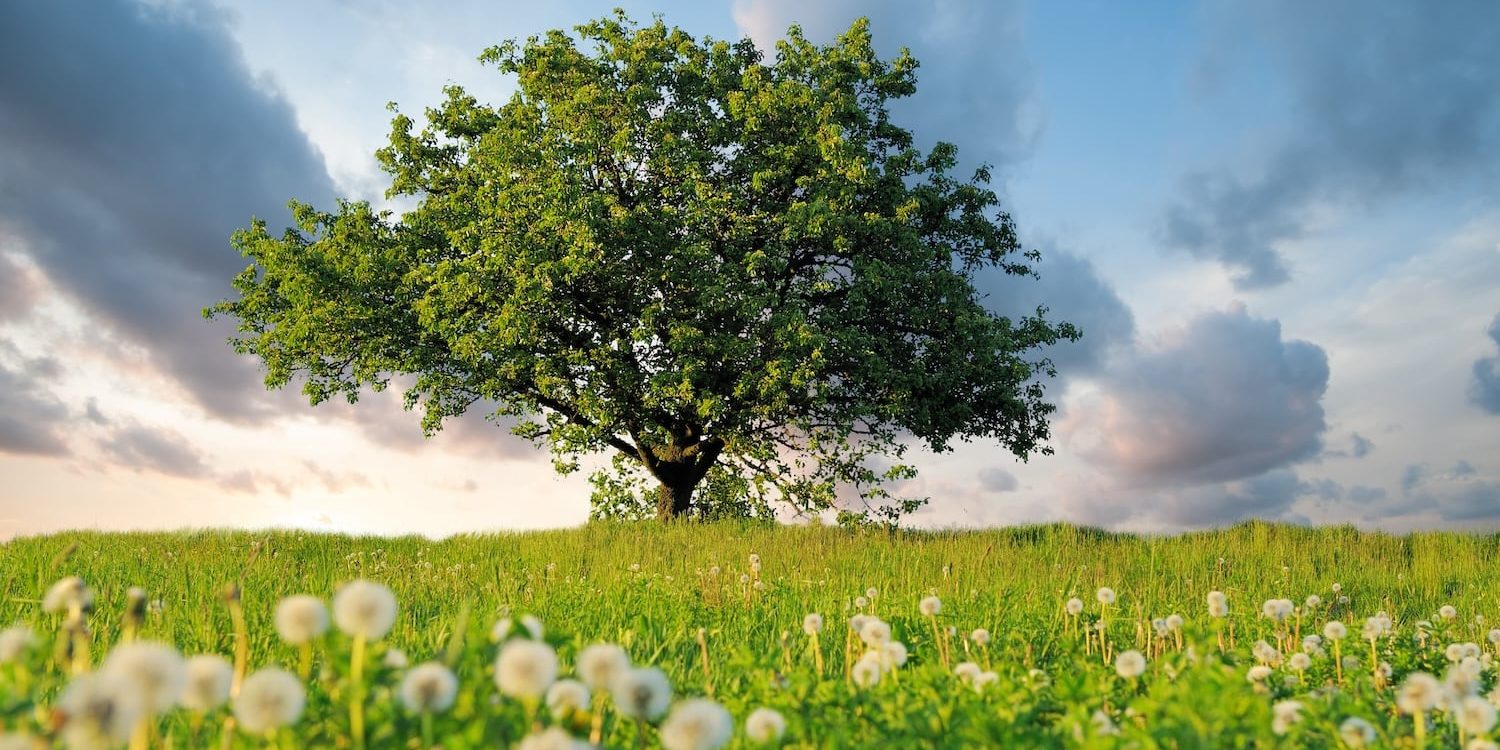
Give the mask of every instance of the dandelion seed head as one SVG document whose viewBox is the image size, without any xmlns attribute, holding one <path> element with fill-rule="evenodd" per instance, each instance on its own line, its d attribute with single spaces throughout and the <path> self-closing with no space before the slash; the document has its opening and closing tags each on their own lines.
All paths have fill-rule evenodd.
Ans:
<svg viewBox="0 0 1500 750">
<path fill-rule="evenodd" d="M 875 686 L 880 680 L 882 671 L 878 660 L 873 660 L 861 658 L 851 667 L 851 677 L 855 684 L 862 688 L 869 688 Z"/>
<path fill-rule="evenodd" d="M 284 598 L 277 605 L 274 616 L 274 625 L 282 640 L 292 645 L 301 645 L 309 642 L 325 633 L 329 624 L 329 615 L 323 602 L 319 598 L 309 595 L 301 594 Z"/>
<path fill-rule="evenodd" d="M 184 685 L 179 701 L 182 706 L 192 711 L 205 712 L 215 709 L 228 700 L 233 676 L 232 665 L 222 656 L 211 654 L 204 654 L 191 657 L 185 661 L 185 678 Z"/>
<path fill-rule="evenodd" d="M 1293 670 L 1301 672 L 1307 670 L 1311 665 L 1311 658 L 1306 652 L 1298 652 L 1288 658 L 1288 664 Z"/>
<path fill-rule="evenodd" d="M 1341 622 L 1335 620 L 1325 623 L 1323 633 L 1329 640 L 1336 641 L 1340 641 L 1347 637 L 1347 627 Z"/>
<path fill-rule="evenodd" d="M 987 629 L 981 628 L 973 630 L 970 636 L 970 640 L 981 647 L 988 645 L 991 640 L 991 634 Z"/>
<path fill-rule="evenodd" d="M 889 624 L 879 618 L 869 617 L 863 622 L 859 632 L 861 639 L 868 645 L 872 647 L 880 647 L 891 640 L 892 632 Z"/>
<path fill-rule="evenodd" d="M 982 671 L 980 666 L 973 662 L 964 661 L 958 664 L 952 669 L 957 678 L 966 683 L 971 683 Z"/>
<path fill-rule="evenodd" d="M 36 639 L 31 629 L 24 625 L 14 625 L 0 632 L 0 664 L 19 662 L 30 648 L 36 644 Z"/>
<path fill-rule="evenodd" d="M 1279 736 L 1286 734 L 1290 728 L 1301 720 L 1301 714 L 1303 706 L 1300 702 L 1293 700 L 1283 700 L 1274 704 L 1272 708 L 1273 712 L 1272 731 Z"/>
<path fill-rule="evenodd" d="M 1336 582 L 1331 585 L 1331 591 L 1335 594 L 1339 594 L 1343 588 L 1341 583 Z"/>
<path fill-rule="evenodd" d="M 1374 743 L 1377 738 L 1376 730 L 1370 722 L 1360 717 L 1349 717 L 1339 726 L 1339 735 L 1342 741 L 1352 749 L 1357 750 Z"/>
<path fill-rule="evenodd" d="M 733 734 L 734 722 L 728 711 L 715 701 L 703 698 L 695 698 L 682 701 L 674 707 L 660 728 L 660 739 L 665 750 L 714 750 L 728 743 Z"/>
<path fill-rule="evenodd" d="M 1457 611 L 1455 607 L 1451 605 L 1443 605 L 1439 610 L 1440 617 L 1445 620 L 1454 620 L 1457 616 Z"/>
<path fill-rule="evenodd" d="M 152 715 L 163 713 L 175 706 L 182 693 L 186 678 L 184 661 L 176 649 L 163 644 L 151 642 L 137 642 L 119 645 L 107 656 L 100 670 L 119 676 L 134 689 L 141 699 L 143 710 Z"/>
<path fill-rule="evenodd" d="M 410 711 L 416 713 L 439 713 L 447 711 L 454 703 L 458 688 L 458 679 L 451 669 L 439 662 L 430 661 L 419 665 L 407 672 L 400 683 L 399 693 L 403 705 Z"/>
<path fill-rule="evenodd" d="M 822 615 L 815 613 L 808 613 L 804 618 L 802 625 L 804 632 L 810 636 L 820 633 L 824 625 L 824 621 Z"/>
<path fill-rule="evenodd" d="M 935 616 L 941 612 L 942 605 L 940 599 L 935 596 L 927 596 L 920 600 L 919 605 L 919 611 L 924 616 L 931 617 Z"/>
<path fill-rule="evenodd" d="M 334 621 L 343 632 L 352 636 L 361 636 L 369 640 L 376 640 L 386 635 L 394 624 L 397 610 L 397 601 L 392 591 L 384 585 L 361 579 L 350 582 L 338 591 L 334 598 L 333 607 Z"/>
<path fill-rule="evenodd" d="M 1072 616 L 1080 615 L 1083 610 L 1084 605 L 1081 599 L 1075 597 L 1067 600 L 1065 604 L 1065 611 Z"/>
<path fill-rule="evenodd" d="M 119 675 L 100 671 L 75 677 L 66 687 L 57 701 L 57 708 L 63 718 L 62 736 L 67 746 L 84 748 L 111 747 L 128 739 L 139 717 L 143 715 L 145 708 L 140 696 L 133 686 Z"/>
<path fill-rule="evenodd" d="M 908 649 L 902 642 L 893 640 L 880 645 L 879 650 L 883 669 L 889 670 L 906 665 L 908 658 Z"/>
<path fill-rule="evenodd" d="M 554 726 L 541 731 L 529 734 L 518 743 L 517 750 L 591 750 L 593 746 L 581 740 L 575 739 L 562 728 Z"/>
<path fill-rule="evenodd" d="M 1304 604 L 1307 609 L 1311 610 L 1320 607 L 1322 603 L 1321 597 L 1315 594 L 1313 594 L 1306 597 Z"/>
<path fill-rule="evenodd" d="M 59 580 L 50 587 L 43 600 L 43 610 L 50 613 L 77 610 L 87 611 L 92 608 L 93 600 L 93 591 L 87 587 L 82 579 L 76 576 L 69 576 Z"/>
<path fill-rule="evenodd" d="M 865 592 L 865 596 L 872 601 L 876 599 L 879 593 L 877 587 L 868 587 Z"/>
<path fill-rule="evenodd" d="M 1100 587 L 1096 593 L 1096 597 L 1099 603 L 1103 605 L 1111 605 L 1115 603 L 1116 599 L 1116 593 L 1112 588 L 1106 587 Z"/>
<path fill-rule="evenodd" d="M 619 675 L 611 687 L 611 693 L 618 711 L 622 714 L 638 721 L 653 721 L 666 711 L 672 696 L 671 685 L 665 674 L 655 667 L 627 669 Z"/>
<path fill-rule="evenodd" d="M 1184 618 L 1178 614 L 1170 614 L 1165 620 L 1165 624 L 1170 631 L 1178 631 L 1184 626 Z"/>
<path fill-rule="evenodd" d="M 1139 651 L 1127 650 L 1117 655 L 1115 662 L 1115 669 L 1118 675 L 1127 679 L 1135 679 L 1145 672 L 1146 664 L 1146 659 Z"/>
<path fill-rule="evenodd" d="M 756 709 L 750 713 L 745 722 L 745 734 L 753 742 L 760 744 L 767 744 L 778 741 L 784 734 L 786 729 L 786 721 L 782 714 L 773 709 L 762 707 Z"/>
<path fill-rule="evenodd" d="M 382 662 L 383 666 L 392 669 L 404 669 L 409 665 L 409 660 L 406 653 L 402 650 L 398 648 L 389 648 L 383 656 Z"/>
<path fill-rule="evenodd" d="M 262 734 L 281 727 L 291 725 L 299 719 L 305 706 L 306 696 L 304 687 L 294 675 L 278 668 L 265 668 L 256 672 L 245 679 L 233 703 L 233 711 L 239 725 L 249 732 Z"/>
<path fill-rule="evenodd" d="M 849 623 L 851 630 L 858 634 L 863 630 L 865 623 L 870 619 L 870 616 L 859 614 L 850 618 Z"/>
<path fill-rule="evenodd" d="M 495 681 L 502 694 L 515 698 L 540 699 L 557 677 L 558 663 L 556 655 L 552 648 L 543 642 L 531 640 L 510 640 L 501 650 L 496 662 Z"/>
<path fill-rule="evenodd" d="M 556 682 L 548 689 L 545 700 L 549 713 L 556 719 L 564 721 L 568 716 L 585 712 L 589 707 L 591 696 L 589 688 L 580 681 L 569 679 L 563 679 Z"/>
<path fill-rule="evenodd" d="M 1441 696 L 1442 689 L 1437 679 L 1430 674 L 1423 672 L 1413 672 L 1407 676 L 1397 691 L 1396 706 L 1402 713 L 1409 714 L 1425 713 L 1436 707 Z"/>
<path fill-rule="evenodd" d="M 856 609 L 863 609 L 868 606 L 869 602 L 864 596 L 857 596 L 854 601 L 854 605 Z"/>
<path fill-rule="evenodd" d="M 1488 701 L 1475 695 L 1470 695 L 1461 699 L 1454 714 L 1455 721 L 1465 732 L 1471 735 L 1480 735 L 1487 734 L 1495 725 L 1497 717 L 1496 707 Z"/>
<path fill-rule="evenodd" d="M 991 671 L 984 671 L 975 676 L 971 684 L 976 692 L 982 692 L 986 686 L 998 680 L 998 673 Z M 1042 679 L 1038 680 L 1038 684 L 1047 684 L 1044 673 Z"/>
<path fill-rule="evenodd" d="M 1257 664 L 1249 668 L 1246 673 L 1247 681 L 1254 683 L 1262 683 L 1272 675 L 1273 671 L 1270 667 L 1263 664 Z"/>
</svg>

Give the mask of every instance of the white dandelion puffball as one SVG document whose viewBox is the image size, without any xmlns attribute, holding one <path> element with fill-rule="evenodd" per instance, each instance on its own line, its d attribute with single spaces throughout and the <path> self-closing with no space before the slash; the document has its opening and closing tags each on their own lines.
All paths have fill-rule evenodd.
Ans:
<svg viewBox="0 0 1500 750">
<path fill-rule="evenodd" d="M 382 659 L 383 666 L 392 669 L 405 669 L 409 663 L 408 657 L 404 651 L 398 648 L 389 648 Z"/>
<path fill-rule="evenodd" d="M 523 615 L 520 619 L 521 626 L 525 629 L 532 639 L 537 640 L 542 640 L 544 635 L 544 628 L 542 622 L 534 616 L 529 615 Z"/>
<path fill-rule="evenodd" d="M 329 617 L 326 606 L 319 598 L 310 595 L 300 594 L 281 599 L 276 608 L 274 618 L 275 627 L 282 640 L 291 645 L 303 645 L 319 637 L 326 632 L 329 624 Z"/>
<path fill-rule="evenodd" d="M 659 735 L 663 747 L 667 750 L 715 750 L 727 744 L 733 735 L 734 722 L 728 711 L 714 700 L 695 698 L 682 701 L 676 705 L 661 726 Z"/>
<path fill-rule="evenodd" d="M 982 692 L 987 685 L 998 680 L 998 673 L 991 671 L 985 671 L 977 675 L 971 683 L 976 692 Z"/>
<path fill-rule="evenodd" d="M 888 670 L 904 666 L 908 659 L 908 651 L 904 643 L 892 640 L 880 646 L 879 651 L 882 668 Z"/>
<path fill-rule="evenodd" d="M 286 671 L 274 667 L 259 670 L 246 678 L 233 702 L 233 713 L 238 722 L 247 732 L 262 734 L 293 724 L 299 719 L 305 706 L 306 694 L 303 686 L 297 677 Z"/>
<path fill-rule="evenodd" d="M 1292 655 L 1288 660 L 1288 664 L 1292 670 L 1301 672 L 1307 670 L 1311 665 L 1311 657 L 1306 652 L 1299 652 Z"/>
<path fill-rule="evenodd" d="M 545 643 L 531 640 L 512 640 L 502 648 L 496 663 L 495 680 L 501 692 L 509 697 L 541 699 L 558 675 L 558 662 L 554 650 Z"/>
<path fill-rule="evenodd" d="M 1457 609 L 1451 605 L 1444 605 L 1439 609 L 1439 614 L 1442 619 L 1449 620 L 1455 619 L 1457 616 Z"/>
<path fill-rule="evenodd" d="M 210 654 L 192 656 L 186 662 L 184 687 L 178 703 L 192 711 L 205 712 L 213 710 L 228 700 L 233 676 L 232 665 L 222 656 Z"/>
<path fill-rule="evenodd" d="M 593 746 L 583 741 L 574 738 L 561 728 L 554 726 L 539 732 L 532 733 L 521 740 L 516 746 L 517 750 L 591 750 Z"/>
<path fill-rule="evenodd" d="M 861 658 L 851 667 L 851 677 L 856 685 L 862 688 L 869 688 L 875 686 L 880 680 L 882 670 L 878 660 L 873 660 Z"/>
<path fill-rule="evenodd" d="M 1347 637 L 1347 628 L 1342 622 L 1336 621 L 1329 621 L 1324 625 L 1323 633 L 1330 641 L 1338 641 Z"/>
<path fill-rule="evenodd" d="M 459 685 L 456 675 L 445 665 L 439 662 L 431 661 L 419 665 L 407 672 L 400 683 L 399 694 L 403 705 L 410 711 L 416 713 L 440 713 L 448 710 L 454 703 Z"/>
<path fill-rule="evenodd" d="M 1303 650 L 1310 654 L 1316 653 L 1321 651 L 1323 641 L 1322 637 L 1315 634 L 1309 634 L 1303 638 L 1302 643 Z"/>
<path fill-rule="evenodd" d="M 768 744 L 780 740 L 784 734 L 787 726 L 786 721 L 782 714 L 772 708 L 760 707 L 750 713 L 745 722 L 745 734 L 753 742 L 760 744 Z"/>
<path fill-rule="evenodd" d="M 955 666 L 953 670 L 956 677 L 966 683 L 972 683 L 978 676 L 981 672 L 981 668 L 975 662 L 962 662 Z"/>
<path fill-rule="evenodd" d="M 1139 651 L 1128 650 L 1118 654 L 1115 663 L 1115 669 L 1118 675 L 1127 679 L 1135 679 L 1145 672 L 1146 659 Z"/>
<path fill-rule="evenodd" d="M 1225 618 L 1229 613 L 1229 609 L 1226 596 L 1223 592 L 1217 591 L 1211 591 L 1206 597 L 1208 613 L 1211 617 L 1218 618 Z"/>
<path fill-rule="evenodd" d="M 1437 679 L 1430 674 L 1423 672 L 1413 672 L 1407 676 L 1399 688 L 1396 698 L 1396 706 L 1402 713 L 1409 714 L 1425 713 L 1436 707 L 1443 691 Z"/>
<path fill-rule="evenodd" d="M 617 645 L 608 643 L 597 643 L 584 648 L 579 654 L 576 661 L 576 670 L 584 682 L 594 691 L 605 692 L 609 691 L 617 678 L 631 668 L 631 660 L 623 648 Z"/>
<path fill-rule="evenodd" d="M 1270 667 L 1263 664 L 1258 664 L 1248 668 L 1246 676 L 1248 682 L 1255 683 L 1262 683 L 1272 675 L 1273 671 Z"/>
<path fill-rule="evenodd" d="M 14 663 L 22 659 L 26 651 L 36 644 L 34 633 L 27 626 L 21 625 L 15 625 L 0 632 L 0 664 Z"/>
<path fill-rule="evenodd" d="M 823 629 L 824 623 L 823 617 L 816 613 L 809 613 L 804 618 L 802 626 L 805 633 L 810 636 L 818 634 Z"/>
<path fill-rule="evenodd" d="M 1165 618 L 1165 624 L 1170 631 L 1179 631 L 1183 626 L 1185 621 L 1181 615 L 1174 613 Z"/>
<path fill-rule="evenodd" d="M 1487 734 L 1495 725 L 1497 717 L 1496 707 L 1487 700 L 1471 694 L 1459 701 L 1454 717 L 1458 725 L 1467 733 L 1471 735 L 1480 735 Z"/>
<path fill-rule="evenodd" d="M 629 669 L 619 675 L 611 687 L 611 693 L 618 712 L 638 721 L 654 721 L 666 711 L 672 696 L 671 685 L 665 674 L 655 667 Z"/>
<path fill-rule="evenodd" d="M 360 579 L 350 582 L 337 592 L 333 604 L 334 621 L 342 631 L 352 636 L 361 636 L 368 640 L 376 640 L 387 634 L 394 623 L 397 610 L 397 601 L 392 591 L 384 585 Z"/>
<path fill-rule="evenodd" d="M 144 707 L 139 695 L 133 686 L 117 675 L 102 672 L 78 676 L 71 681 L 58 699 L 57 708 L 63 717 L 62 735 L 67 746 L 87 748 L 112 746 L 123 742 L 129 738 L 137 721 L 143 714 Z"/>
<path fill-rule="evenodd" d="M 150 715 L 160 714 L 173 708 L 182 694 L 186 678 L 184 660 L 174 648 L 159 643 L 147 642 L 136 642 L 118 646 L 110 653 L 101 666 L 101 671 L 117 675 L 134 688 L 142 702 L 142 708 Z"/>
<path fill-rule="evenodd" d="M 1300 702 L 1293 700 L 1282 700 L 1272 706 L 1273 716 L 1272 727 L 1274 734 L 1283 735 L 1287 733 L 1291 727 L 1300 721 L 1303 706 Z"/>
<path fill-rule="evenodd" d="M 1305 607 L 1310 610 L 1318 608 L 1322 604 L 1322 600 L 1320 596 L 1314 594 L 1306 597 L 1305 602 Z"/>
<path fill-rule="evenodd" d="M 1104 605 L 1111 605 L 1115 603 L 1116 599 L 1116 595 L 1113 589 L 1108 587 L 1100 587 L 1096 593 L 1096 597 L 1099 602 Z"/>
<path fill-rule="evenodd" d="M 981 628 L 973 630 L 970 636 L 970 640 L 981 647 L 988 645 L 991 640 L 991 634 L 987 629 Z"/>
<path fill-rule="evenodd" d="M 91 608 L 93 601 L 93 593 L 85 584 L 82 579 L 76 576 L 68 576 L 56 582 L 47 592 L 43 601 L 43 610 L 50 613 L 62 612 L 74 609 L 87 610 Z"/>
<path fill-rule="evenodd" d="M 1488 630 L 1487 639 L 1492 645 L 1500 645 L 1500 628 Z M 1 658 L 0 661 L 4 661 Z"/>
<path fill-rule="evenodd" d="M 1339 735 L 1343 742 L 1356 750 L 1363 748 L 1375 742 L 1377 738 L 1376 730 L 1370 722 L 1360 717 L 1350 717 L 1340 724 Z"/>
<path fill-rule="evenodd" d="M 879 592 L 876 587 L 868 587 L 865 592 L 865 596 L 872 601 L 877 598 Z"/>
<path fill-rule="evenodd" d="M 873 617 L 866 619 L 859 631 L 859 635 L 866 644 L 873 647 L 878 647 L 890 641 L 892 634 L 890 625 L 882 620 Z"/>
<path fill-rule="evenodd" d="M 1065 604 L 1065 610 L 1069 615 L 1076 616 L 1081 614 L 1084 605 L 1081 599 L 1075 597 L 1067 600 Z"/>
<path fill-rule="evenodd" d="M 554 718 L 561 720 L 573 714 L 583 712 L 589 707 L 591 696 L 589 688 L 580 681 L 571 679 L 564 679 L 556 682 L 549 688 L 545 697 L 545 703 L 549 712 Z"/>
<path fill-rule="evenodd" d="M 864 624 L 872 617 L 862 614 L 857 614 L 850 618 L 849 623 L 850 629 L 857 634 L 863 630 Z"/>
<path fill-rule="evenodd" d="M 866 598 L 862 596 L 855 597 L 854 604 L 855 608 L 859 609 L 863 609 L 868 606 L 869 602 Z"/>
<path fill-rule="evenodd" d="M 942 605 L 940 599 L 935 596 L 929 596 L 922 599 L 919 604 L 919 611 L 923 616 L 932 617 L 940 613 Z"/>
</svg>

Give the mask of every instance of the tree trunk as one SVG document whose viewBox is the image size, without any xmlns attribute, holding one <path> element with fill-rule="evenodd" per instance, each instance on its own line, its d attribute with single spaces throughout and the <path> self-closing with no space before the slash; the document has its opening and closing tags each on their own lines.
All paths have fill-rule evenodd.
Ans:
<svg viewBox="0 0 1500 750">
<path fill-rule="evenodd" d="M 661 483 L 658 488 L 657 509 L 657 518 L 661 521 L 667 521 L 686 515 L 691 507 L 693 493 L 696 482 L 684 481 L 679 481 L 673 484 Z"/>
</svg>

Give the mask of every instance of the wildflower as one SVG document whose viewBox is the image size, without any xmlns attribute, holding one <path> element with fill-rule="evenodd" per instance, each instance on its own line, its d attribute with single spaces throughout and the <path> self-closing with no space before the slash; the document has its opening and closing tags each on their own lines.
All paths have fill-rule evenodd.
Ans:
<svg viewBox="0 0 1500 750">
<path fill-rule="evenodd" d="M 193 711 L 206 712 L 213 710 L 228 700 L 233 676 L 233 670 L 229 662 L 221 656 L 209 654 L 194 656 L 186 660 L 184 685 L 179 701 L 181 705 Z"/>
<path fill-rule="evenodd" d="M 587 685 L 595 691 L 608 691 L 618 677 L 628 671 L 632 664 L 624 649 L 617 645 L 606 643 L 597 643 L 589 646 L 582 650 L 577 658 L 577 671 Z"/>
<path fill-rule="evenodd" d="M 855 598 L 854 603 L 855 608 L 859 609 L 863 609 L 868 606 L 869 602 L 865 597 L 861 596 Z"/>
<path fill-rule="evenodd" d="M 802 626 L 805 633 L 810 636 L 816 635 L 823 629 L 824 623 L 823 617 L 816 613 L 809 613 L 804 618 Z"/>
<path fill-rule="evenodd" d="M 151 715 L 159 714 L 170 710 L 181 696 L 185 682 L 185 667 L 182 657 L 175 649 L 159 643 L 140 642 L 121 645 L 113 650 L 103 663 L 101 670 L 118 676 L 141 698 L 143 711 Z"/>
<path fill-rule="evenodd" d="M 554 718 L 562 720 L 573 714 L 585 711 L 589 705 L 591 698 L 589 688 L 577 680 L 567 679 L 556 681 L 548 690 L 545 698 L 545 702 L 549 711 Z"/>
<path fill-rule="evenodd" d="M 941 602 L 937 596 L 929 596 L 922 599 L 919 604 L 919 610 L 922 615 L 928 617 L 933 617 L 940 613 L 941 609 Z"/>
<path fill-rule="evenodd" d="M 1307 670 L 1311 665 L 1311 658 L 1306 652 L 1299 652 L 1291 656 L 1288 660 L 1288 664 L 1291 669 L 1300 672 Z"/>
<path fill-rule="evenodd" d="M 905 665 L 908 659 L 908 651 L 905 645 L 898 641 L 889 641 L 879 647 L 879 651 L 882 668 L 888 670 Z"/>
<path fill-rule="evenodd" d="M 1440 608 L 1439 613 L 1440 617 L 1445 620 L 1454 620 L 1457 616 L 1457 609 L 1451 605 L 1444 605 Z"/>
<path fill-rule="evenodd" d="M 275 627 L 282 640 L 291 645 L 300 645 L 308 643 L 326 632 L 329 622 L 328 612 L 323 602 L 316 597 L 309 595 L 294 595 L 281 600 L 276 607 L 274 618 Z"/>
<path fill-rule="evenodd" d="M 1222 591 L 1210 591 L 1206 598 L 1208 612 L 1211 617 L 1218 618 L 1222 618 L 1227 616 L 1229 611 L 1226 596 Z"/>
<path fill-rule="evenodd" d="M 1488 642 L 1493 645 L 1500 646 L 1500 628 L 1496 628 L 1488 631 L 1487 638 Z"/>
<path fill-rule="evenodd" d="M 865 595 L 868 599 L 872 601 L 877 598 L 878 594 L 878 589 L 874 587 L 870 587 L 866 589 Z"/>
<path fill-rule="evenodd" d="M 891 628 L 889 624 L 877 618 L 867 618 L 860 629 L 859 634 L 866 644 L 873 647 L 878 647 L 891 640 Z"/>
<path fill-rule="evenodd" d="M 667 750 L 714 750 L 728 743 L 733 734 L 734 722 L 728 711 L 715 701 L 702 698 L 683 700 L 675 707 L 659 729 L 662 746 Z"/>
<path fill-rule="evenodd" d="M 1391 619 L 1382 613 L 1377 613 L 1376 615 L 1366 618 L 1362 630 L 1362 640 L 1375 640 L 1390 634 L 1392 623 Z"/>
<path fill-rule="evenodd" d="M 1414 672 L 1409 674 L 1398 690 L 1396 701 L 1397 708 L 1404 714 L 1420 714 L 1433 709 L 1437 704 L 1441 695 L 1441 688 L 1436 678 L 1426 672 Z"/>
<path fill-rule="evenodd" d="M 1321 597 L 1315 594 L 1308 596 L 1305 600 L 1305 607 L 1309 610 L 1317 609 L 1322 603 Z"/>
<path fill-rule="evenodd" d="M 1270 667 L 1263 664 L 1257 664 L 1249 668 L 1246 676 L 1248 681 L 1252 683 L 1262 683 L 1272 675 L 1273 671 Z"/>
<path fill-rule="evenodd" d="M 1101 605 L 1112 605 L 1116 600 L 1116 595 L 1113 589 L 1106 587 L 1100 587 L 1096 593 L 1096 597 Z"/>
<path fill-rule="evenodd" d="M 653 721 L 665 712 L 671 700 L 671 685 L 664 673 L 654 667 L 627 669 L 615 679 L 611 687 L 611 692 L 616 706 L 620 713 L 639 721 Z"/>
<path fill-rule="evenodd" d="M 334 621 L 342 631 L 350 635 L 371 640 L 379 639 L 388 633 L 394 623 L 397 609 L 397 601 L 390 589 L 380 584 L 364 580 L 356 580 L 347 584 L 335 595 L 333 606 Z"/>
<path fill-rule="evenodd" d="M 26 651 L 36 644 L 35 636 L 29 628 L 23 625 L 15 625 L 0 632 L 0 664 L 17 662 L 22 659 Z"/>
<path fill-rule="evenodd" d="M 1471 735 L 1479 735 L 1486 734 L 1494 727 L 1497 717 L 1496 708 L 1486 700 L 1474 695 L 1465 697 L 1460 701 L 1454 714 L 1455 721 L 1463 731 Z"/>
<path fill-rule="evenodd" d="M 745 734 L 753 742 L 760 744 L 767 744 L 779 740 L 786 731 L 786 720 L 781 714 L 773 709 L 762 707 L 751 712 L 745 722 Z"/>
<path fill-rule="evenodd" d="M 1334 582 L 1331 587 L 1331 591 L 1336 594 L 1338 594 L 1342 591 L 1342 587 L 1341 583 Z"/>
<path fill-rule="evenodd" d="M 983 628 L 973 630 L 970 636 L 970 640 L 980 647 L 987 646 L 991 639 L 991 635 L 989 631 Z"/>
<path fill-rule="evenodd" d="M 1120 653 L 1117 657 L 1115 663 L 1115 668 L 1118 675 L 1127 679 L 1135 679 L 1145 672 L 1146 659 L 1139 651 L 1129 650 Z"/>
<path fill-rule="evenodd" d="M 962 662 L 955 666 L 953 670 L 955 675 L 962 681 L 966 683 L 972 683 L 974 679 L 978 677 L 982 670 L 977 663 L 967 662 Z"/>
<path fill-rule="evenodd" d="M 870 688 L 879 683 L 881 675 L 881 668 L 879 662 L 861 658 L 853 666 L 851 670 L 851 677 L 856 685 L 862 688 Z"/>
<path fill-rule="evenodd" d="M 1339 726 L 1339 736 L 1346 745 L 1356 750 L 1363 748 L 1375 742 L 1377 735 L 1374 726 L 1365 719 L 1358 717 L 1349 717 Z"/>
<path fill-rule="evenodd" d="M 858 634 L 862 631 L 865 624 L 868 620 L 873 619 L 869 615 L 858 614 L 850 618 L 849 625 L 852 631 Z"/>
<path fill-rule="evenodd" d="M 1263 663 L 1271 665 L 1278 664 L 1281 660 L 1282 656 L 1279 650 L 1262 640 L 1256 642 L 1252 648 L 1252 651 L 1256 658 Z"/>
<path fill-rule="evenodd" d="M 1289 599 L 1268 599 L 1263 604 L 1262 611 L 1263 615 L 1279 623 L 1292 615 L 1295 609 L 1295 605 Z"/>
<path fill-rule="evenodd" d="M 1325 624 L 1323 631 L 1324 635 L 1331 641 L 1338 641 L 1347 637 L 1347 627 L 1342 623 L 1338 621 L 1330 621 Z"/>
<path fill-rule="evenodd" d="M 973 680 L 971 684 L 976 692 L 982 692 L 985 686 L 998 680 L 998 674 L 992 671 L 984 671 L 977 675 Z M 1046 684 L 1045 673 L 1039 683 Z"/>
<path fill-rule="evenodd" d="M 1082 600 L 1075 597 L 1068 600 L 1065 605 L 1065 610 L 1069 615 L 1074 616 L 1081 614 L 1084 606 Z"/>
<path fill-rule="evenodd" d="M 50 613 L 75 610 L 86 611 L 92 609 L 93 599 L 93 592 L 84 583 L 82 579 L 76 576 L 70 576 L 57 581 L 47 592 L 43 601 L 43 610 Z"/>
<path fill-rule="evenodd" d="M 407 655 L 403 650 L 396 648 L 392 648 L 387 650 L 382 660 L 382 664 L 386 667 L 392 669 L 404 669 L 408 666 L 409 662 Z"/>
<path fill-rule="evenodd" d="M 1180 615 L 1174 613 L 1165 618 L 1165 623 L 1168 630 L 1174 632 L 1180 630 L 1184 624 L 1184 618 Z"/>
<path fill-rule="evenodd" d="M 265 733 L 295 723 L 300 717 L 305 705 L 306 697 L 304 688 L 294 675 L 278 668 L 265 668 L 251 675 L 244 681 L 234 701 L 233 712 L 240 726 L 251 733 Z"/>
<path fill-rule="evenodd" d="M 130 735 L 144 708 L 139 695 L 124 678 L 116 674 L 100 672 L 79 676 L 71 681 L 58 699 L 57 708 L 63 719 L 62 736 L 69 747 L 82 748 L 114 746 L 125 741 Z"/>
<path fill-rule="evenodd" d="M 1321 651 L 1323 641 L 1322 637 L 1315 634 L 1309 634 L 1303 638 L 1302 645 L 1304 652 L 1311 654 Z"/>
<path fill-rule="evenodd" d="M 1272 706 L 1273 714 L 1272 729 L 1275 734 L 1280 735 L 1286 734 L 1290 728 L 1301 720 L 1301 713 L 1303 706 L 1300 702 L 1292 700 L 1282 700 Z"/>
<path fill-rule="evenodd" d="M 561 728 L 554 726 L 539 732 L 533 733 L 524 738 L 517 746 L 517 750 L 587 750 L 593 746 L 574 738 Z"/>
<path fill-rule="evenodd" d="M 531 640 L 512 640 L 502 648 L 496 663 L 495 681 L 502 693 L 513 698 L 540 699 L 556 678 L 558 670 L 557 657 L 552 648 L 544 643 Z"/>
<path fill-rule="evenodd" d="M 1090 722 L 1096 733 L 1102 736 L 1113 736 L 1119 734 L 1118 727 L 1110 716 L 1102 710 L 1096 709 L 1090 717 Z"/>
<path fill-rule="evenodd" d="M 407 672 L 400 684 L 399 692 L 402 703 L 408 710 L 419 714 L 444 712 L 451 708 L 455 700 L 458 687 L 457 676 L 443 663 L 431 661 L 419 665 Z"/>
</svg>

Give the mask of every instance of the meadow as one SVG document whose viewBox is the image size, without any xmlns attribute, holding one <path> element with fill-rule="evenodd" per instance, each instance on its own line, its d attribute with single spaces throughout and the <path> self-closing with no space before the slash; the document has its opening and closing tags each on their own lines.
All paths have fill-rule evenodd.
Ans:
<svg viewBox="0 0 1500 750">
<path fill-rule="evenodd" d="M 1134 536 L 1061 525 L 929 533 L 755 524 L 590 524 L 571 530 L 426 539 L 354 537 L 293 532 L 63 533 L 0 544 L 0 719 L 0 747 L 346 748 L 665 747 L 671 750 L 767 747 L 1168 747 L 1493 747 L 1500 632 L 1500 536 L 1426 532 L 1405 536 L 1257 523 L 1175 536 Z"/>
</svg>

